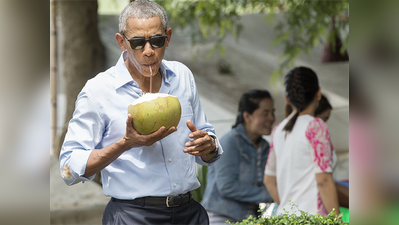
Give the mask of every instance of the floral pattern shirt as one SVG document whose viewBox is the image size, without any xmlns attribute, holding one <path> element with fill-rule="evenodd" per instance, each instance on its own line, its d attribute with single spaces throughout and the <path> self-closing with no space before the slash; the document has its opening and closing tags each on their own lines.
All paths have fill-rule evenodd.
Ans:
<svg viewBox="0 0 399 225">
<path fill-rule="evenodd" d="M 313 214 L 320 213 L 327 216 L 327 212 L 322 202 L 317 186 L 315 173 L 332 173 L 333 167 L 333 148 L 330 139 L 330 134 L 327 125 L 322 119 L 307 115 L 300 115 L 297 119 L 292 131 L 288 133 L 283 130 L 289 119 L 284 120 L 273 129 L 271 143 L 265 174 L 272 176 L 276 176 L 278 193 L 279 192 L 280 204 L 276 214 L 282 214 L 286 212 L 300 214 L 299 210 L 305 211 Z M 292 207 L 290 200 L 298 207 Z"/>
</svg>

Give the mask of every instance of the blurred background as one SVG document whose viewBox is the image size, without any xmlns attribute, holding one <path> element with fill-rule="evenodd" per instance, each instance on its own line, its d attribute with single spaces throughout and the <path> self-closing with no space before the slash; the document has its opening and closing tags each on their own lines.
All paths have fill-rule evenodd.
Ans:
<svg viewBox="0 0 399 225">
<path fill-rule="evenodd" d="M 313 68 L 319 76 L 322 92 L 328 97 L 334 109 L 328 122 L 333 143 L 339 155 L 339 165 L 333 176 L 337 179 L 351 179 L 351 224 L 398 224 L 399 169 L 398 164 L 398 86 L 399 32 L 397 28 L 399 2 L 392 1 L 318 1 L 170 1 L 156 1 L 163 5 L 168 13 L 173 33 L 170 45 L 166 50 L 165 59 L 181 61 L 193 71 L 208 119 L 214 126 L 219 137 L 229 130 L 235 118 L 238 100 L 242 93 L 249 89 L 260 88 L 272 91 L 276 109 L 276 123 L 284 118 L 284 99 L 281 79 L 286 71 L 296 65 L 304 65 Z M 0 113 L 0 168 L 3 173 L 0 189 L 0 220 L 1 224 L 75 224 L 100 224 L 103 208 L 108 200 L 97 183 L 89 182 L 69 187 L 64 184 L 59 175 L 57 158 L 66 123 L 71 117 L 77 94 L 87 80 L 116 63 L 120 50 L 115 41 L 118 14 L 129 1 L 124 0 L 72 1 L 56 1 L 2 0 L 0 4 L 0 65 L 1 71 L 0 96 L 2 109 Z M 351 8 L 351 44 L 349 48 L 349 4 Z M 346 58 L 350 53 L 351 59 L 350 64 Z M 349 97 L 351 102 L 349 115 Z"/>
</svg>

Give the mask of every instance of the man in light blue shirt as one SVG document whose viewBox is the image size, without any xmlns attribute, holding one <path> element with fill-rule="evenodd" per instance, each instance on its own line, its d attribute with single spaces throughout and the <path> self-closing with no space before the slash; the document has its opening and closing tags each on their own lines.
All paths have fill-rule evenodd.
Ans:
<svg viewBox="0 0 399 225">
<path fill-rule="evenodd" d="M 220 146 L 213 127 L 208 122 L 200 102 L 193 75 L 187 67 L 180 62 L 163 60 L 164 52 L 170 41 L 172 30 L 167 28 L 167 18 L 163 8 L 153 2 L 145 0 L 138 0 L 129 4 L 120 14 L 119 33 L 115 34 L 116 40 L 123 51 L 116 65 L 88 81 L 78 96 L 75 107 L 75 111 L 69 125 L 60 156 L 60 168 L 63 180 L 69 185 L 92 180 L 97 172 L 101 171 L 104 194 L 112 197 L 104 212 L 103 224 L 153 224 L 160 223 L 183 224 L 208 224 L 208 216 L 202 206 L 191 198 L 191 191 L 201 186 L 196 177 L 196 163 L 209 166 L 219 159 L 223 151 Z M 150 77 L 153 71 L 153 92 L 165 93 L 176 96 L 181 104 L 182 113 L 179 125 L 168 129 L 164 127 L 149 135 L 140 135 L 132 126 L 132 117 L 127 111 L 128 105 L 150 89 Z"/>
</svg>

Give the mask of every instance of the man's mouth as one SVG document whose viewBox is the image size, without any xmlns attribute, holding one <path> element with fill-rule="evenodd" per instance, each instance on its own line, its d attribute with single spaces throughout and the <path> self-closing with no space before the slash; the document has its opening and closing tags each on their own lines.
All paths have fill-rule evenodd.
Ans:
<svg viewBox="0 0 399 225">
<path fill-rule="evenodd" d="M 155 61 L 154 63 L 148 63 L 142 64 L 145 66 L 151 66 L 155 65 Z"/>
</svg>

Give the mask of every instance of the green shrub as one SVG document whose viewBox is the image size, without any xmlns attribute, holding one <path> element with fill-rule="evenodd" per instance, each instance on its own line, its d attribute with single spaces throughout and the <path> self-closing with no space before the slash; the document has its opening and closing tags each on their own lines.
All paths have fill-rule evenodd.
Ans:
<svg viewBox="0 0 399 225">
<path fill-rule="evenodd" d="M 202 201 L 206 186 L 207 173 L 208 167 L 206 166 L 202 166 L 197 164 L 197 178 L 199 181 L 201 185 L 200 187 L 196 189 L 191 192 L 194 200 L 198 201 L 196 202 L 200 202 Z"/>
<path fill-rule="evenodd" d="M 335 217 L 335 209 L 326 216 L 323 216 L 319 213 L 315 215 L 312 215 L 307 212 L 297 209 L 302 214 L 298 217 L 295 213 L 289 214 L 284 208 L 285 214 L 275 215 L 268 218 L 262 218 L 261 216 L 257 217 L 253 217 L 252 215 L 240 222 L 235 223 L 231 223 L 227 221 L 225 221 L 229 224 L 242 225 L 248 225 L 252 224 L 257 225 L 325 225 L 323 224 L 329 225 L 333 225 L 348 224 L 350 223 L 344 223 L 341 218 L 342 217 L 342 213 L 337 217 Z M 297 208 L 299 207 L 291 202 L 291 204 Z M 259 211 L 263 214 L 262 210 Z"/>
</svg>

